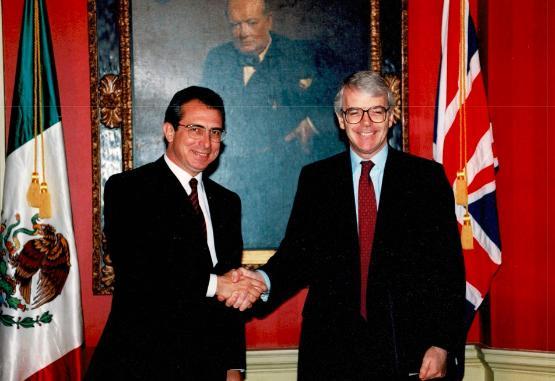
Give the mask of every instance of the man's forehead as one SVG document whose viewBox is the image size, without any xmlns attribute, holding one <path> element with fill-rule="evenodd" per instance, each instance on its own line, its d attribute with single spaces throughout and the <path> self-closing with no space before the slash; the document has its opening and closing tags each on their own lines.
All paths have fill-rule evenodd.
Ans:
<svg viewBox="0 0 555 381">
<path fill-rule="evenodd" d="M 342 99 L 344 104 L 357 104 L 355 105 L 363 104 L 367 104 L 371 106 L 380 105 L 387 106 L 388 99 L 386 94 L 377 94 L 371 93 L 361 89 L 354 87 L 348 87 L 344 89 Z"/>
<path fill-rule="evenodd" d="M 251 17 L 259 17 L 264 15 L 265 11 L 265 5 L 263 0 L 229 0 L 227 8 L 228 13 L 228 17 L 238 16 L 242 17 L 246 16 Z"/>
</svg>

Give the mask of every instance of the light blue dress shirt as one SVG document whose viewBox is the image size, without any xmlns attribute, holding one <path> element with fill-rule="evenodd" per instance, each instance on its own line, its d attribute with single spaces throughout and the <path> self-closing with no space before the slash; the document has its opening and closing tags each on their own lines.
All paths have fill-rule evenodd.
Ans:
<svg viewBox="0 0 555 381">
<path fill-rule="evenodd" d="M 371 181 L 372 181 L 375 193 L 377 207 L 379 207 L 379 203 L 383 179 L 384 171 L 388 153 L 388 146 L 387 144 L 370 159 L 374 164 L 374 165 L 370 172 Z M 358 224 L 358 190 L 362 167 L 361 162 L 366 160 L 357 155 L 351 148 L 350 151 L 354 196 L 356 208 L 357 220 L 357 226 Z M 269 276 L 263 270 L 257 270 L 263 277 L 268 289 L 269 290 L 261 295 L 262 301 L 267 301 L 270 292 L 271 284 Z"/>
<path fill-rule="evenodd" d="M 370 172 L 370 177 L 374 188 L 377 208 L 379 208 L 379 203 L 383 179 L 384 171 L 388 153 L 388 146 L 387 144 L 370 159 L 374 164 Z M 358 190 L 362 167 L 361 162 L 368 160 L 362 158 L 354 152 L 352 148 L 350 150 L 354 196 L 357 218 L 357 226 L 358 224 Z"/>
</svg>

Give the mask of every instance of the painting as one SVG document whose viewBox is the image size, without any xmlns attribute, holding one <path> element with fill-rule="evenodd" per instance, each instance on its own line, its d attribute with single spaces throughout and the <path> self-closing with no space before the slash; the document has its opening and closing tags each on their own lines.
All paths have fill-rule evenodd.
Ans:
<svg viewBox="0 0 555 381">
<path fill-rule="evenodd" d="M 249 264 L 263 263 L 278 245 L 284 233 L 294 198 L 299 172 L 304 165 L 345 150 L 345 143 L 336 124 L 332 102 L 342 78 L 355 71 L 371 68 L 388 75 L 388 80 L 398 96 L 397 123 L 390 137 L 390 145 L 403 150 L 407 143 L 406 111 L 403 107 L 406 89 L 403 23 L 406 18 L 406 0 L 383 1 L 375 0 L 334 0 L 323 2 L 316 0 L 266 0 L 262 10 L 241 9 L 243 1 L 226 2 L 219 0 L 89 0 L 91 67 L 91 117 L 93 122 L 94 174 L 94 290 L 99 293 L 109 293 L 114 276 L 102 237 L 102 186 L 111 174 L 143 165 L 160 157 L 165 152 L 161 128 L 165 109 L 174 92 L 188 86 L 197 85 L 212 88 L 223 97 L 226 110 L 226 137 L 220 158 L 205 174 L 240 195 L 242 202 L 242 228 L 245 247 L 244 263 Z M 380 37 L 380 23 L 384 24 L 389 40 L 382 44 Z M 260 16 L 257 25 L 252 24 L 248 11 Z"/>
</svg>

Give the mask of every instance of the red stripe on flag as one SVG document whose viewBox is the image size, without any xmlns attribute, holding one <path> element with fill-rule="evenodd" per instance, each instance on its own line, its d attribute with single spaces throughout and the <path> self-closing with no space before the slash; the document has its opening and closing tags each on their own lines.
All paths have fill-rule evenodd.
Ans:
<svg viewBox="0 0 555 381">
<path fill-rule="evenodd" d="M 494 175 L 494 169 L 493 164 L 489 166 L 484 168 L 480 172 L 476 174 L 471 184 L 469 184 L 468 189 L 469 194 L 474 192 L 478 190 L 485 185 L 495 180 Z"/>
<path fill-rule="evenodd" d="M 458 92 L 459 72 L 458 68 L 459 64 L 459 46 L 460 26 L 459 21 L 460 17 L 459 8 L 455 6 L 450 6 L 449 13 L 447 42 L 448 50 L 447 58 L 447 64 L 446 101 L 446 106 L 448 106 L 454 99 L 456 104 L 458 104 Z M 458 1 L 452 0 L 453 3 Z"/>
<path fill-rule="evenodd" d="M 466 280 L 479 290 L 484 298 L 489 289 L 493 275 L 497 271 L 498 267 L 489 257 L 488 253 L 481 247 L 478 241 L 474 240 L 474 250 L 464 250 L 464 258 L 465 268 L 472 270 L 466 272 Z M 480 269 L 480 271 L 476 271 L 476 269 Z"/>
<path fill-rule="evenodd" d="M 56 361 L 47 366 L 26 379 L 28 381 L 59 381 L 63 380 L 67 381 L 80 380 L 84 377 L 82 365 L 83 363 L 83 352 L 82 347 L 78 347 Z"/>
</svg>

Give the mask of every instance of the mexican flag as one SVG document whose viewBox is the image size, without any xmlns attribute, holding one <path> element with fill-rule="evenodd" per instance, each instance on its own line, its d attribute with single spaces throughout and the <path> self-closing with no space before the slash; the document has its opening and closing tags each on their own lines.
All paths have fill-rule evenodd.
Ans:
<svg viewBox="0 0 555 381">
<path fill-rule="evenodd" d="M 60 109 L 55 70 L 46 8 L 43 0 L 25 0 L 24 10 L 8 140 L 0 235 L 0 380 L 22 380 L 28 378 L 46 380 L 81 380 L 81 348 L 83 337 L 79 271 L 73 230 Z"/>
</svg>

